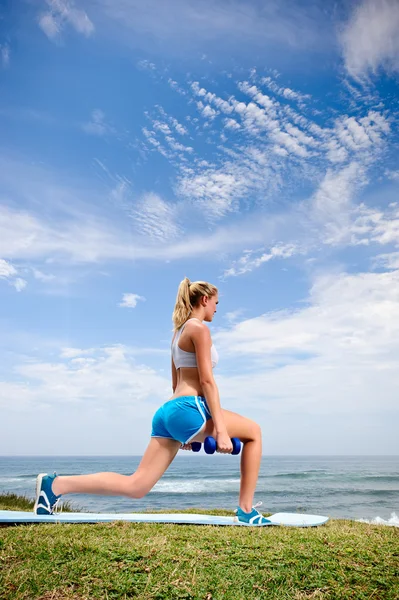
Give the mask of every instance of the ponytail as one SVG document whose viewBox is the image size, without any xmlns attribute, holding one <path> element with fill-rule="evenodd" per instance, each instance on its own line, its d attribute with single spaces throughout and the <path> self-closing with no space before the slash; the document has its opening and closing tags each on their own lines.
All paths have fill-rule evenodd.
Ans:
<svg viewBox="0 0 399 600">
<path fill-rule="evenodd" d="M 202 296 L 211 297 L 218 293 L 217 288 L 212 284 L 202 281 L 192 282 L 186 277 L 180 284 L 178 290 L 174 309 L 172 319 L 174 326 L 174 331 L 180 328 L 188 319 L 192 311 Z"/>
</svg>

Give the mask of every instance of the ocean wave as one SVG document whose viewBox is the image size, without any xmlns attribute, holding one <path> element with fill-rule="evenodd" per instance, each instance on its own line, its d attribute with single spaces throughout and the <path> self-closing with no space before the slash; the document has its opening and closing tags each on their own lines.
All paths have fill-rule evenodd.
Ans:
<svg viewBox="0 0 399 600">
<path fill-rule="evenodd" d="M 356 519 L 356 522 L 360 522 L 364 523 L 380 525 L 399 527 L 399 518 L 394 511 L 392 514 L 391 512 L 391 518 L 387 520 L 385 520 L 378 516 L 372 519 Z"/>
<path fill-rule="evenodd" d="M 211 485 L 209 479 L 173 480 L 175 481 L 167 480 L 159 481 L 149 493 L 181 494 L 185 494 L 189 493 L 200 494 L 204 493 L 208 494 L 228 492 L 235 492 L 239 489 L 240 481 L 239 477 L 232 479 L 211 479 Z"/>
<path fill-rule="evenodd" d="M 19 477 L 0 477 L 0 485 L 4 483 L 19 483 L 23 482 L 25 483 L 28 481 L 35 481 L 37 476 L 37 474 L 33 477 L 23 477 L 25 478 Z"/>
<path fill-rule="evenodd" d="M 314 497 L 335 497 L 339 498 L 348 496 L 367 499 L 368 498 L 388 498 L 399 499 L 399 490 L 382 490 L 371 488 L 342 487 L 338 485 L 334 487 L 316 487 L 309 488 L 305 485 L 294 488 L 288 485 L 286 486 L 278 485 L 276 490 L 270 483 L 263 479 L 259 481 L 256 489 L 257 493 L 265 494 L 269 497 L 286 497 L 290 496 L 301 497 L 306 496 L 310 494 Z M 240 478 L 220 478 L 211 480 L 207 478 L 175 479 L 166 479 L 159 480 L 150 493 L 176 495 L 186 494 L 205 495 L 236 492 L 239 490 Z"/>
<path fill-rule="evenodd" d="M 372 475 L 374 476 L 369 475 L 359 476 L 359 475 L 354 478 L 367 482 L 386 483 L 399 483 L 399 475 Z"/>
<path fill-rule="evenodd" d="M 310 470 L 308 471 L 299 472 L 277 473 L 278 474 L 263 476 L 266 478 L 288 478 L 297 479 L 314 477 L 318 477 L 322 475 L 334 475 L 331 473 L 329 473 L 324 470 Z"/>
</svg>

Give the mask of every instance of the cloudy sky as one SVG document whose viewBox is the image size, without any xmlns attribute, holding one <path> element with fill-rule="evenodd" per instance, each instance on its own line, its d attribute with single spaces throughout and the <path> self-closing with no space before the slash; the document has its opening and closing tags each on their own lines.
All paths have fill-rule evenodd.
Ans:
<svg viewBox="0 0 399 600">
<path fill-rule="evenodd" d="M 76 0 L 20 0 L 0 10 L 0 302 L 0 454 L 140 454 L 147 446 L 154 410 L 172 395 L 170 358 L 171 316 L 180 280 L 207 280 L 219 287 L 219 309 L 210 329 L 221 359 L 215 373 L 223 407 L 257 420 L 263 429 L 264 454 L 398 454 L 399 382 L 399 167 L 398 152 L 399 4 L 394 0 L 364 0 L 348 2 L 253 0 Z"/>
</svg>

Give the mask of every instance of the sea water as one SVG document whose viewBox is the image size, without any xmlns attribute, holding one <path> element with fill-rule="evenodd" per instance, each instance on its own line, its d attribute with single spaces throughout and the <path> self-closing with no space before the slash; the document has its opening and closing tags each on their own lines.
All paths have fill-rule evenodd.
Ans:
<svg viewBox="0 0 399 600">
<path fill-rule="evenodd" d="M 325 515 L 335 518 L 360 519 L 399 526 L 399 456 L 263 456 L 254 502 L 262 501 L 261 512 L 296 512 Z M 120 497 L 80 495 L 71 495 L 64 497 L 81 510 L 100 512 L 112 511 L 121 512 L 138 512 L 143 510 L 160 509 L 164 510 L 194 508 L 203 509 L 218 508 L 233 510 L 237 507 L 240 479 L 240 456 L 197 454 L 181 451 L 161 479 L 144 499 L 137 500 Z M 91 456 L 19 457 L 0 457 L 0 494 L 9 492 L 34 498 L 36 475 L 41 472 L 56 473 L 62 475 L 83 474 L 108 471 L 129 475 L 138 467 L 141 456 Z"/>
</svg>

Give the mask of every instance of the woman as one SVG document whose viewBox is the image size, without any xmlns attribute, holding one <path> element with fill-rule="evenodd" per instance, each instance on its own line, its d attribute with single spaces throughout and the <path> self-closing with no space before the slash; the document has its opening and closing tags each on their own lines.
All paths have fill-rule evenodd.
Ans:
<svg viewBox="0 0 399 600">
<path fill-rule="evenodd" d="M 180 284 L 173 313 L 174 333 L 172 344 L 172 378 L 173 396 L 157 410 L 153 418 L 151 440 L 136 472 L 129 476 L 108 472 L 76 476 L 63 476 L 40 474 L 37 479 L 35 510 L 36 514 L 52 514 L 61 495 L 77 493 L 126 496 L 133 498 L 142 498 L 149 492 L 171 464 L 180 448 L 191 449 L 191 441 L 202 442 L 208 435 L 216 438 L 218 453 L 232 453 L 231 437 L 238 437 L 243 443 L 241 459 L 241 480 L 239 502 L 236 512 L 239 521 L 256 525 L 265 525 L 269 523 L 252 505 L 261 459 L 261 429 L 255 422 L 230 411 L 221 408 L 218 390 L 212 371 L 218 361 L 218 355 L 212 343 L 209 329 L 203 322 L 212 322 L 218 302 L 218 289 L 211 284 L 201 281 L 191 283 L 186 277 Z"/>
</svg>

